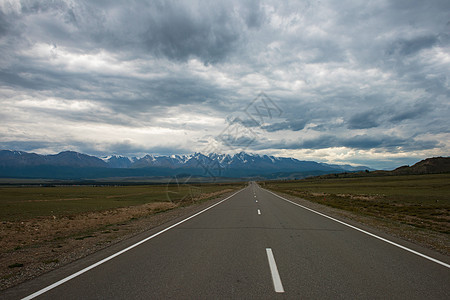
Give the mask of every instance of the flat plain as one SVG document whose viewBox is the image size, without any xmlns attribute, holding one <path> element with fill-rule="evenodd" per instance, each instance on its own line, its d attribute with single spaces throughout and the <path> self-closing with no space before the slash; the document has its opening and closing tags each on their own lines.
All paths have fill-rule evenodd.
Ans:
<svg viewBox="0 0 450 300">
<path fill-rule="evenodd" d="M 0 187 L 0 219 L 3 221 L 13 221 L 18 220 L 23 221 L 28 219 L 37 217 L 54 216 L 58 217 L 74 215 L 81 213 L 100 211 L 140 205 L 157 202 L 172 202 L 177 203 L 184 202 L 222 190 L 226 189 L 234 185 L 220 184 L 174 184 L 172 185 L 149 185 L 127 186 L 96 185 L 88 186 L 47 186 L 43 187 L 37 186 L 19 187 L 15 186 L 9 187 Z"/>
</svg>

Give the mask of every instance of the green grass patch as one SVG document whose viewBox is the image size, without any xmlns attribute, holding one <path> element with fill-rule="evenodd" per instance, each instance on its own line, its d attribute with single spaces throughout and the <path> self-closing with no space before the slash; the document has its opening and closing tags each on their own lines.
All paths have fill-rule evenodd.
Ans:
<svg viewBox="0 0 450 300">
<path fill-rule="evenodd" d="M 6 221 L 21 221 L 37 217 L 56 216 L 54 217 L 71 216 L 82 213 L 96 211 L 100 211 L 133 206 L 140 205 L 152 202 L 178 202 L 189 201 L 205 194 L 212 193 L 229 188 L 235 189 L 244 185 L 240 184 L 184 184 L 180 183 L 171 185 L 160 185 L 118 186 L 64 186 L 42 187 L 0 187 L 0 219 Z"/>
</svg>

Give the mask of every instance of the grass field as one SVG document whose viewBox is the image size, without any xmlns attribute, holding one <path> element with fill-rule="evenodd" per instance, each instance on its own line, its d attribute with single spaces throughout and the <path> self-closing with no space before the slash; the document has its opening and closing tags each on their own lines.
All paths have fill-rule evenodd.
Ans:
<svg viewBox="0 0 450 300">
<path fill-rule="evenodd" d="M 0 187 L 0 221 L 21 221 L 37 217 L 53 216 L 57 217 L 75 215 L 81 213 L 100 211 L 140 205 L 153 202 L 173 202 L 178 204 L 189 203 L 197 199 L 206 198 L 211 194 L 224 190 L 236 188 L 244 184 L 175 184 L 171 185 L 151 185 L 129 186 L 63 186 L 41 187 Z"/>
<path fill-rule="evenodd" d="M 281 192 L 333 207 L 353 212 L 358 214 L 391 220 L 414 226 L 418 228 L 423 228 L 446 234 L 450 233 L 450 174 L 433 174 L 427 175 L 393 176 L 349 178 L 323 179 L 314 178 L 295 181 L 284 181 L 262 182 L 263 186 L 269 189 Z"/>
</svg>

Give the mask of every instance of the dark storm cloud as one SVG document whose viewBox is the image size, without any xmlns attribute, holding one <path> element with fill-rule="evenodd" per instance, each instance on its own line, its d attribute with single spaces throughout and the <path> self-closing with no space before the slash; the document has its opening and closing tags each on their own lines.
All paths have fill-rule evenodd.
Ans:
<svg viewBox="0 0 450 300">
<path fill-rule="evenodd" d="M 148 50 L 158 55 L 165 56 L 171 59 L 181 60 L 185 60 L 191 56 L 199 57 L 205 62 L 216 62 L 225 58 L 235 47 L 240 37 L 240 31 L 231 17 L 230 19 L 231 12 L 226 9 L 220 7 L 216 10 L 214 10 L 205 15 L 199 16 L 192 15 L 187 9 L 176 7 L 170 2 L 165 2 L 150 8 L 157 10 L 149 21 L 148 28 L 142 34 L 143 43 Z"/>
<path fill-rule="evenodd" d="M 0 149 L 4 149 L 13 150 L 19 149 L 23 151 L 28 151 L 32 152 L 36 149 L 42 149 L 57 146 L 62 146 L 62 144 L 55 143 L 43 141 L 29 141 L 17 140 L 15 141 L 0 141 Z"/>
<path fill-rule="evenodd" d="M 17 46 L 38 39 L 42 42 L 69 47 L 82 53 L 97 51 L 101 48 L 120 54 L 124 60 L 148 56 L 166 57 L 178 61 L 185 61 L 193 56 L 205 63 L 214 63 L 222 61 L 239 49 L 246 37 L 247 28 L 259 28 L 265 19 L 259 1 L 252 1 L 246 4 L 236 3 L 230 5 L 225 2 L 206 2 L 146 1 L 140 1 L 132 3 L 124 2 L 54 1 L 50 2 L 34 1 L 22 1 L 19 9 L 6 15 L 2 10 L 0 21 L 0 35 L 5 34 L 10 27 L 16 30 L 15 35 L 25 38 Z"/>
<path fill-rule="evenodd" d="M 251 1 L 246 1 L 246 5 L 242 6 L 241 11 L 246 23 L 248 27 L 252 29 L 256 29 L 260 27 L 265 20 L 266 22 L 266 18 L 264 10 L 262 9 L 260 1 L 253 0 Z"/>
<path fill-rule="evenodd" d="M 290 121 L 286 121 L 269 125 L 262 126 L 262 130 L 263 129 L 269 132 L 273 132 L 277 131 L 282 130 L 301 131 L 300 130 L 304 129 L 307 124 L 307 120 L 288 120 Z"/>
<path fill-rule="evenodd" d="M 413 107 L 405 108 L 402 110 L 398 110 L 394 112 L 392 117 L 390 117 L 389 121 L 395 123 L 397 123 L 405 120 L 414 119 L 425 116 L 428 112 L 432 110 L 433 105 L 430 103 L 431 104 L 421 103 L 416 103 Z"/>
<path fill-rule="evenodd" d="M 9 24 L 7 18 L 7 17 L 1 10 L 0 12 L 0 37 L 6 35 L 9 28 Z"/>
<path fill-rule="evenodd" d="M 436 44 L 438 40 L 436 36 L 421 36 L 408 40 L 402 40 L 396 41 L 392 47 L 388 52 L 389 55 L 392 55 L 394 53 L 398 53 L 402 55 L 409 55 L 414 54 L 420 51 L 420 50 L 429 48 Z"/>
<path fill-rule="evenodd" d="M 30 89 L 40 90 L 45 88 L 45 80 L 42 80 L 42 78 L 32 79 L 25 78 L 12 72 L 8 70 L 6 71 L 0 71 L 0 80 L 1 82 L 10 86 L 23 88 Z"/>
<path fill-rule="evenodd" d="M 359 113 L 354 115 L 349 119 L 348 124 L 348 128 L 351 129 L 366 129 L 370 128 L 377 127 L 380 125 L 378 118 L 380 117 L 380 113 L 373 111 L 369 111 L 367 112 Z"/>
<path fill-rule="evenodd" d="M 275 149 L 325 149 L 333 147 L 345 147 L 360 150 L 364 150 L 379 149 L 388 150 L 394 153 L 400 152 L 405 150 L 412 151 L 432 149 L 440 146 L 439 142 L 435 140 L 428 140 L 426 141 L 414 139 L 413 137 L 407 138 L 402 138 L 397 136 L 381 135 L 372 136 L 367 134 L 363 135 L 358 135 L 350 137 L 341 137 L 325 134 L 318 137 L 296 142 L 292 142 L 284 140 L 280 142 L 272 142 L 267 145 L 267 141 L 261 142 L 255 142 L 256 149 L 263 149 L 268 146 Z"/>
<path fill-rule="evenodd" d="M 77 140 L 57 141 L 45 141 L 41 140 L 39 141 L 35 140 L 23 141 L 18 140 L 14 141 L 0 142 L 0 149 L 15 150 L 20 149 L 21 151 L 32 152 L 36 151 L 36 149 L 40 150 L 45 149 L 50 149 L 54 153 L 56 153 L 69 150 L 82 152 L 83 153 L 88 153 L 92 155 L 104 155 L 104 152 L 99 151 L 90 143 Z"/>
<path fill-rule="evenodd" d="M 22 12 L 27 15 L 36 15 L 41 30 L 46 32 L 49 38 L 65 42 L 74 46 L 72 42 L 67 39 L 67 33 L 75 34 L 81 44 L 91 50 L 98 45 L 111 50 L 123 50 L 135 53 L 129 53 L 124 55 L 143 55 L 147 53 L 183 61 L 192 56 L 200 58 L 204 62 L 216 62 L 223 59 L 236 48 L 243 32 L 242 27 L 245 23 L 240 16 L 233 13 L 233 7 L 220 3 L 214 4 L 206 2 L 189 4 L 170 1 L 146 1 L 136 2 L 132 4 L 117 2 L 77 2 L 73 4 L 61 2 L 42 3 L 36 2 L 22 7 Z M 55 20 L 39 18 L 41 14 L 47 14 L 60 22 L 55 24 Z"/>
<path fill-rule="evenodd" d="M 426 117 L 429 112 L 433 110 L 434 104 L 422 100 L 406 105 L 402 104 L 396 105 L 398 106 L 387 105 L 383 107 L 377 107 L 371 110 L 366 111 L 354 114 L 347 120 L 347 127 L 350 129 L 367 129 L 379 127 L 390 127 L 407 120 L 417 120 Z"/>
<path fill-rule="evenodd" d="M 362 135 L 358 135 L 350 138 L 343 139 L 337 143 L 345 147 L 360 149 L 368 149 L 381 148 L 388 149 L 391 151 L 398 147 L 402 147 L 408 145 L 414 145 L 416 141 L 410 141 L 406 139 L 395 136 L 382 135 L 376 136 L 370 136 L 366 134 Z"/>
<path fill-rule="evenodd" d="M 108 148 L 108 153 L 112 154 L 128 156 L 130 157 L 135 156 L 143 156 L 148 153 L 159 155 L 171 155 L 175 153 L 180 154 L 189 154 L 191 151 L 182 147 L 166 147 L 162 146 L 154 147 L 147 147 L 140 145 L 134 145 L 130 140 L 126 140 L 121 142 L 111 144 Z M 97 151 L 98 155 L 105 155 L 105 151 Z"/>
<path fill-rule="evenodd" d="M 232 115 L 228 117 L 227 118 L 227 124 L 230 126 L 236 124 L 238 124 L 243 127 L 249 127 L 247 128 L 257 127 L 261 127 L 261 124 L 255 120 L 250 118 L 244 114 L 239 115 L 241 116 L 236 116 Z"/>
</svg>

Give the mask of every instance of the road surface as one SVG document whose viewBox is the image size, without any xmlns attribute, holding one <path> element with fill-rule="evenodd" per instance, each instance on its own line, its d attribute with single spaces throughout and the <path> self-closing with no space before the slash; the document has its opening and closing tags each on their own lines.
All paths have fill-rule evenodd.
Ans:
<svg viewBox="0 0 450 300">
<path fill-rule="evenodd" d="M 122 249 L 111 249 L 78 262 L 6 291 L 1 298 L 16 299 L 32 295 L 39 299 L 220 299 L 301 299 L 315 298 L 340 299 L 383 299 L 387 298 L 406 299 L 450 299 L 450 269 L 448 256 L 436 262 L 298 206 L 267 191 L 253 183 L 215 206 L 189 219 L 160 231 L 147 233 L 151 238 L 122 253 L 116 253 Z M 72 275 L 87 267 L 83 272 Z M 92 264 L 101 261 L 97 266 Z"/>
</svg>

